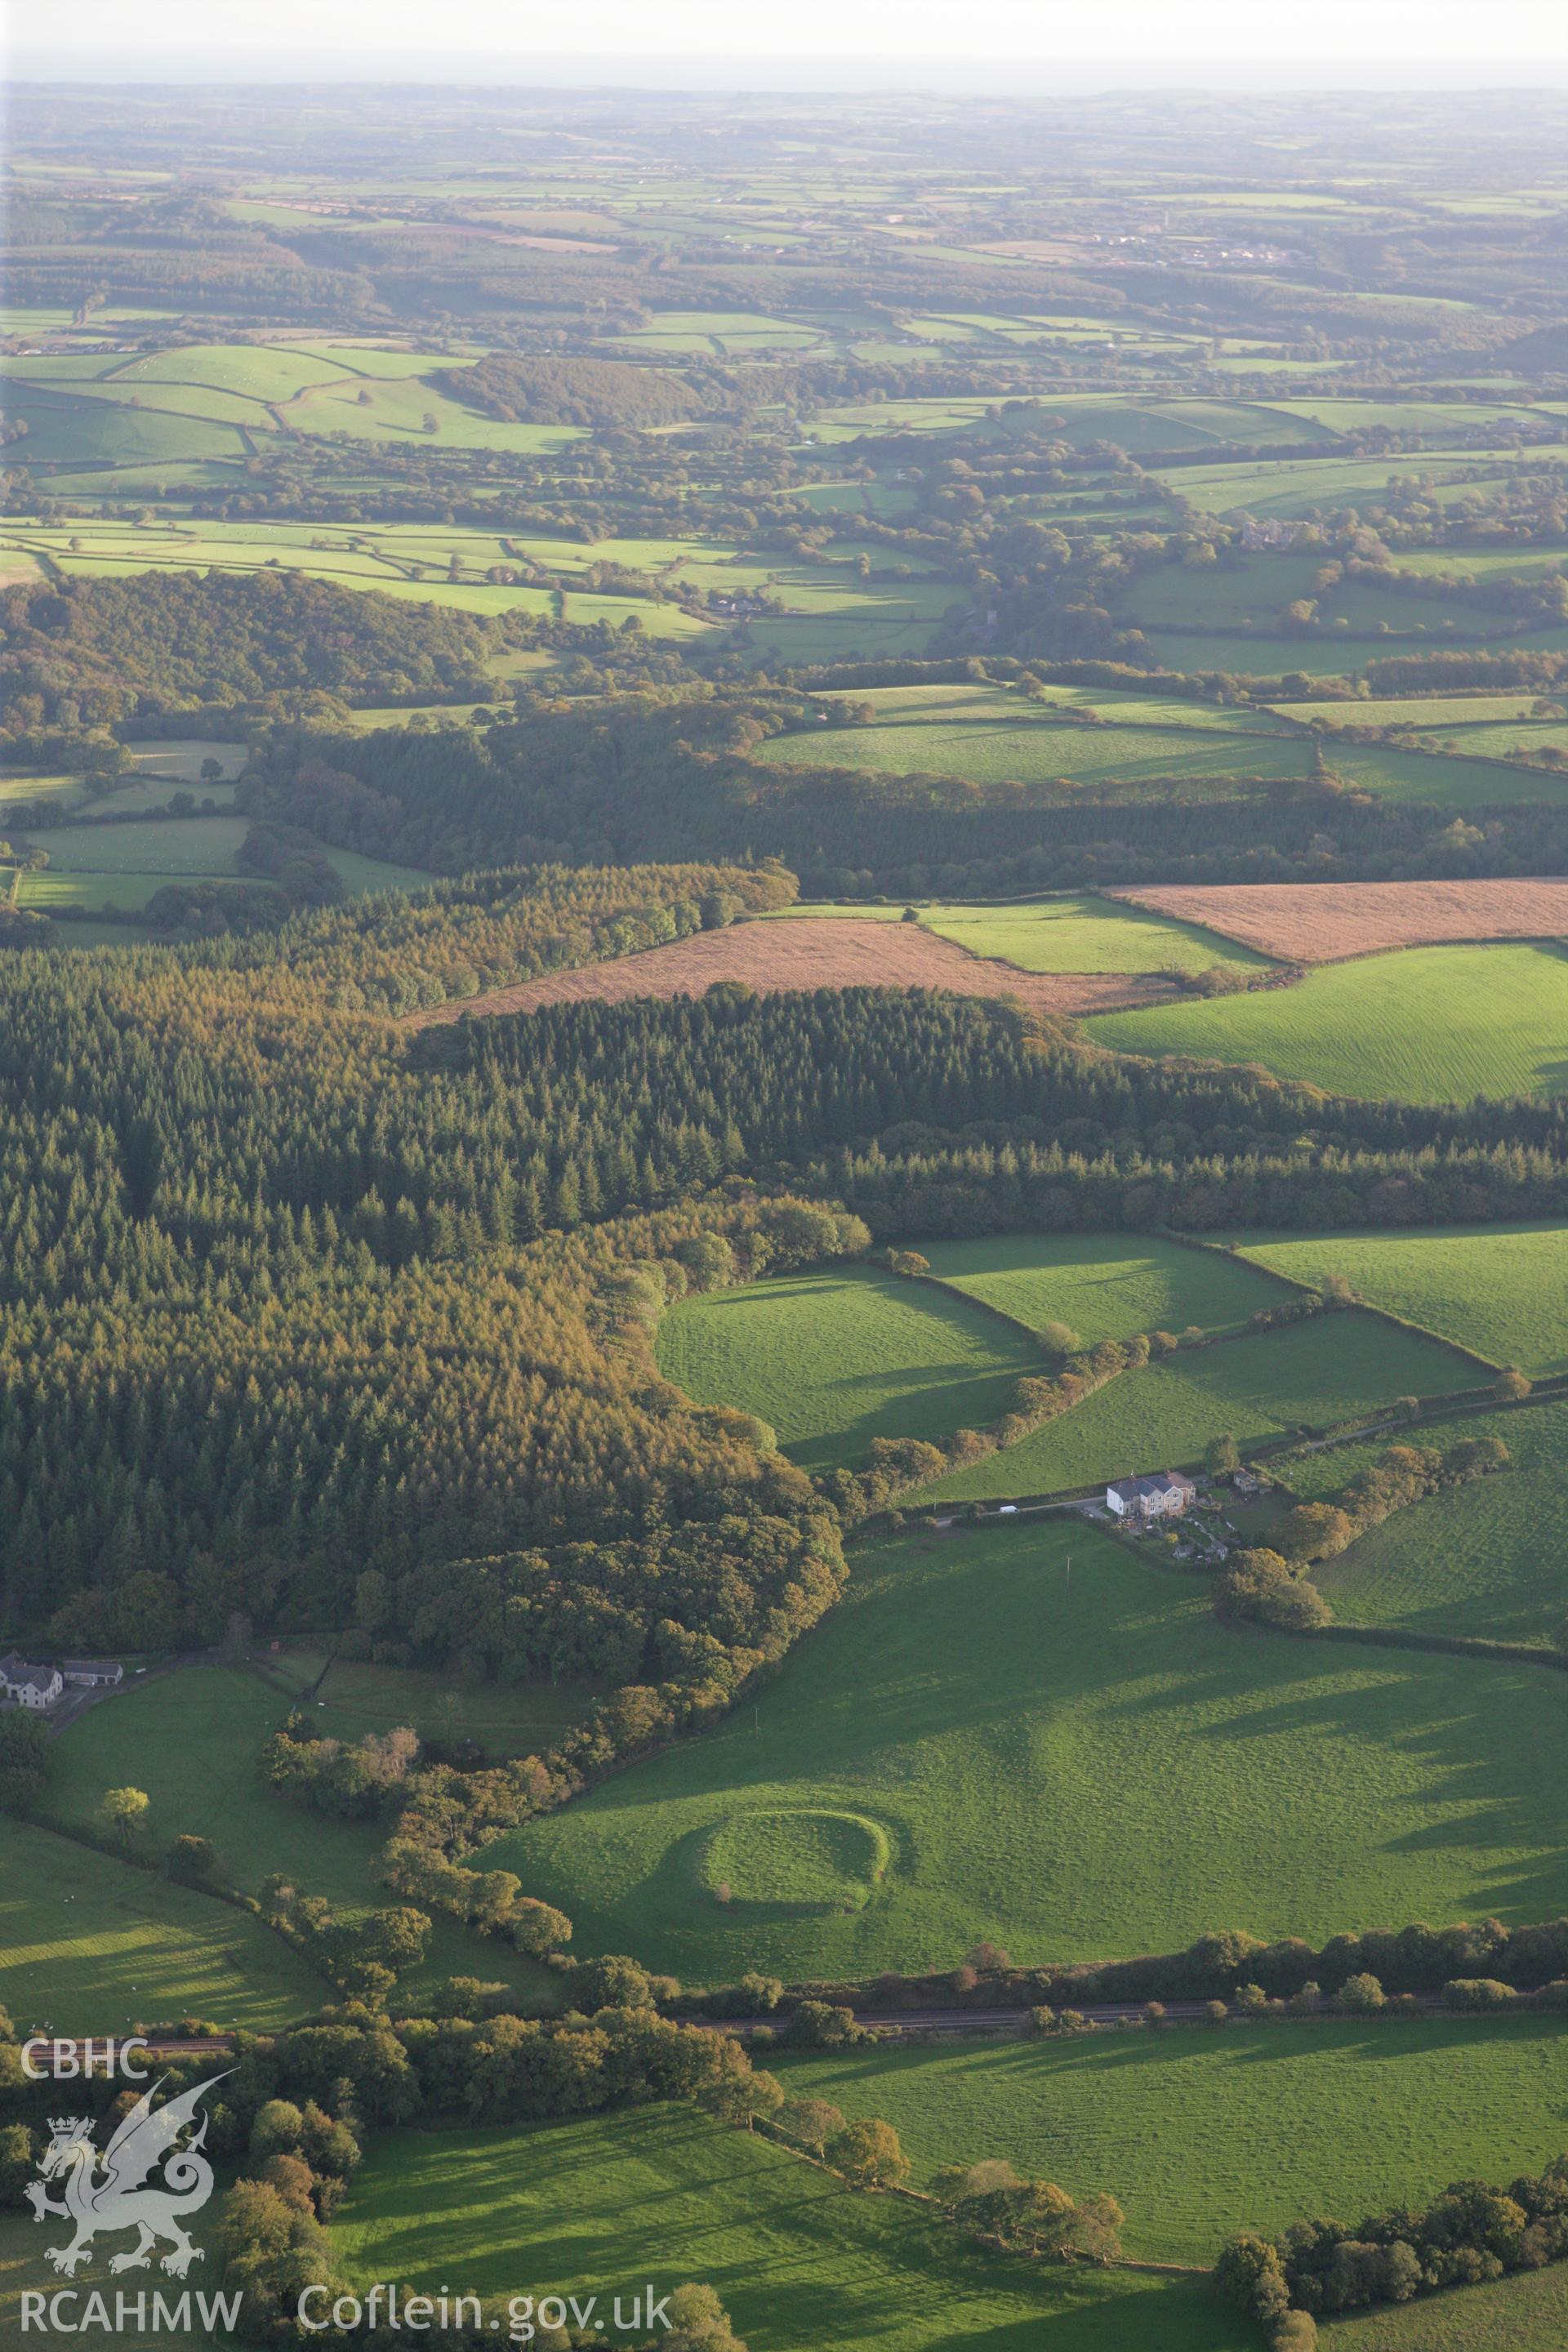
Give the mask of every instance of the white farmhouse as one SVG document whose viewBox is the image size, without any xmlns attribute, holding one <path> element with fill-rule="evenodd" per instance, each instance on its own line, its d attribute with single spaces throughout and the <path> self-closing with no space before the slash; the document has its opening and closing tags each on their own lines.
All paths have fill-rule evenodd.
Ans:
<svg viewBox="0 0 1568 2352">
<path fill-rule="evenodd" d="M 43 1712 L 57 1704 L 68 1689 L 110 1689 L 120 1685 L 123 1678 L 123 1666 L 117 1662 L 89 1659 L 68 1659 L 58 1663 L 36 1661 L 15 1651 L 0 1655 L 0 1700 Z"/>
<path fill-rule="evenodd" d="M 1170 1471 L 1121 1480 L 1108 1486 L 1106 1496 L 1107 1506 L 1117 1517 L 1142 1523 L 1184 1515 L 1196 1492 L 1194 1483 L 1179 1471 Z"/>
<path fill-rule="evenodd" d="M 7 1702 L 37 1711 L 47 1710 L 59 1699 L 64 1688 L 62 1677 L 57 1666 L 28 1660 L 14 1652 L 0 1657 L 0 1693 Z"/>
</svg>

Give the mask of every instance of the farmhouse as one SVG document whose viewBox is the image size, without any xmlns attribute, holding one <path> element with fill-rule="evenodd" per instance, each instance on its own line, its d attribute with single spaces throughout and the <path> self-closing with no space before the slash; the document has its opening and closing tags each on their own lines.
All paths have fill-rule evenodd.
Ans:
<svg viewBox="0 0 1568 2352">
<path fill-rule="evenodd" d="M 64 1685 L 58 1667 L 27 1660 L 16 1652 L 0 1658 L 0 1689 L 7 1702 L 36 1710 L 44 1710 L 55 1704 L 63 1694 Z"/>
<path fill-rule="evenodd" d="M 123 1668 L 119 1663 L 88 1659 L 66 1660 L 59 1663 L 31 1661 L 16 1651 L 0 1656 L 0 1699 L 36 1709 L 46 1709 L 55 1705 L 68 1688 L 111 1688 L 123 1680 Z"/>
<path fill-rule="evenodd" d="M 1125 1479 L 1107 1486 L 1106 1497 L 1108 1507 L 1119 1517 L 1144 1522 L 1158 1518 L 1184 1514 L 1196 1491 L 1193 1481 L 1181 1473 L 1173 1471 Z"/>
</svg>

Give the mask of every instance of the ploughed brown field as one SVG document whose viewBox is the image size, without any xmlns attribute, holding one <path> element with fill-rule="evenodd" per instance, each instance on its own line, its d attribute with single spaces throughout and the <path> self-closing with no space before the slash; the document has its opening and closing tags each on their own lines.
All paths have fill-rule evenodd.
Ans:
<svg viewBox="0 0 1568 2352">
<path fill-rule="evenodd" d="M 1376 951 L 1421 945 L 1510 940 L 1568 939 L 1568 877 L 1244 886 L 1160 886 L 1115 889 L 1105 894 L 1171 918 L 1199 925 L 1283 961 L 1311 964 L 1343 960 Z"/>
<path fill-rule="evenodd" d="M 919 926 L 858 919 L 826 918 L 781 923 L 746 922 L 616 960 L 559 972 L 415 1013 L 403 1025 L 422 1026 L 474 1014 L 531 1011 L 549 1003 L 593 998 L 613 1001 L 701 993 L 719 981 L 740 982 L 761 992 L 865 986 L 941 989 L 969 995 L 1015 997 L 1034 1010 L 1060 1014 L 1091 1013 L 1162 1002 L 1174 992 L 1152 975 L 1029 973 L 1000 960 L 981 958 Z"/>
</svg>

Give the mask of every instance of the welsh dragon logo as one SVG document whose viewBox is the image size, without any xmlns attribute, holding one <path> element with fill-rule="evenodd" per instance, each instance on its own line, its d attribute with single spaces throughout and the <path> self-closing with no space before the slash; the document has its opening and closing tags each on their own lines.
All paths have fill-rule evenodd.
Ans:
<svg viewBox="0 0 1568 2352">
<path fill-rule="evenodd" d="M 110 2258 L 111 2273 L 150 2268 L 154 2248 L 165 2241 L 173 2250 L 160 2260 L 163 2272 L 184 2278 L 192 2263 L 205 2258 L 182 2225 L 183 2218 L 199 2212 L 212 2194 L 215 2174 L 202 2151 L 209 2118 L 197 2104 L 222 2075 L 194 2086 L 154 2111 L 152 2103 L 165 2076 L 145 2093 L 119 2126 L 101 2155 L 93 2143 L 91 2117 L 50 2118 L 51 2139 L 38 2167 L 41 2175 L 25 2191 L 37 2221 L 68 2220 L 76 2231 L 69 2245 L 46 2248 L 47 2260 L 68 2277 L 93 2259 L 92 2241 L 99 2233 L 137 2230 L 136 2246 Z M 63 2202 L 50 2202 L 45 2183 L 59 2181 Z M 181 2147 L 181 2137 L 189 2127 L 193 2136 Z M 162 2164 L 162 2179 L 152 2178 Z"/>
</svg>

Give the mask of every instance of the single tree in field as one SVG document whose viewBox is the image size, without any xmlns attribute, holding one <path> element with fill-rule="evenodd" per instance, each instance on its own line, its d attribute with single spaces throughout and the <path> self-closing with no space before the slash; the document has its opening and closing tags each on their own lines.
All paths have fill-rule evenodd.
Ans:
<svg viewBox="0 0 1568 2352">
<path fill-rule="evenodd" d="M 169 1849 L 166 1864 L 170 1875 L 184 1883 L 200 1886 L 212 1886 L 221 1882 L 222 1871 L 218 1856 L 209 1841 L 198 1835 L 186 1833 L 175 1837 Z"/>
<path fill-rule="evenodd" d="M 898 2185 L 907 2179 L 910 2168 L 893 2126 L 876 2118 L 852 2123 L 829 2141 L 825 2151 L 826 2161 L 856 2187 L 880 2188 Z"/>
<path fill-rule="evenodd" d="M 774 2115 L 784 2104 L 783 2087 L 772 2074 L 753 2068 L 741 2043 L 727 2036 L 721 2039 L 714 2055 L 714 2072 L 698 2095 L 700 2105 L 719 2120 L 752 2129 L 756 2116 Z"/>
<path fill-rule="evenodd" d="M 1272 1547 L 1291 1565 L 1333 1556 L 1345 1549 L 1355 1537 L 1355 1526 L 1346 1512 L 1331 1503 L 1297 1504 L 1272 1529 Z"/>
<path fill-rule="evenodd" d="M 1363 1972 L 1348 1979 L 1338 1994 L 1336 2005 L 1344 2012 L 1350 2014 L 1370 2014 L 1380 2011 L 1386 2006 L 1386 1997 L 1380 1980 L 1370 1973 Z"/>
<path fill-rule="evenodd" d="M 1235 1471 L 1239 1465 L 1239 1453 L 1234 1435 L 1226 1433 L 1215 1436 L 1210 1443 L 1205 1453 L 1205 1467 L 1212 1475 L 1225 1475 Z"/>
<path fill-rule="evenodd" d="M 787 2101 L 779 2112 L 776 2119 L 779 2128 L 799 2145 L 820 2157 L 828 2142 L 846 2129 L 846 2118 L 841 2110 L 827 2100 L 809 2096 Z"/>
<path fill-rule="evenodd" d="M 1053 1354 L 1065 1357 L 1078 1350 L 1082 1344 L 1079 1334 L 1063 1321 L 1048 1320 L 1038 1328 L 1037 1336 L 1043 1346 Z"/>
<path fill-rule="evenodd" d="M 98 1817 L 105 1825 L 115 1829 L 123 1845 L 129 1846 L 135 1832 L 142 1825 L 150 1807 L 150 1800 L 146 1793 L 133 1787 L 127 1786 L 107 1790 L 98 1805 Z"/>
</svg>

